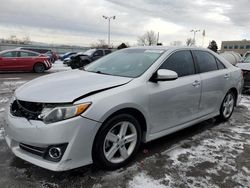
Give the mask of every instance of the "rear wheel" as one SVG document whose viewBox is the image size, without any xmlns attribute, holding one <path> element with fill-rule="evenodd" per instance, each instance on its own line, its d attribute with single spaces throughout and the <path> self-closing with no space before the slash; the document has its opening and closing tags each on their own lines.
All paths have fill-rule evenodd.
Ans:
<svg viewBox="0 0 250 188">
<path fill-rule="evenodd" d="M 43 73 L 45 70 L 45 66 L 41 63 L 37 63 L 35 64 L 33 70 L 34 68 L 34 72 L 39 73 Z"/>
<path fill-rule="evenodd" d="M 133 116 L 126 114 L 122 114 L 113 117 L 102 126 L 96 137 L 93 150 L 93 156 L 94 162 L 98 164 L 101 167 L 110 170 L 116 169 L 121 167 L 127 164 L 134 157 L 138 150 L 140 145 L 141 139 L 141 131 L 139 123 Z"/>
<path fill-rule="evenodd" d="M 226 94 L 225 98 L 224 98 L 220 108 L 220 115 L 216 118 L 220 121 L 227 121 L 231 116 L 234 110 L 234 107 L 236 103 L 236 98 L 233 92 L 231 91 L 230 91 Z"/>
</svg>

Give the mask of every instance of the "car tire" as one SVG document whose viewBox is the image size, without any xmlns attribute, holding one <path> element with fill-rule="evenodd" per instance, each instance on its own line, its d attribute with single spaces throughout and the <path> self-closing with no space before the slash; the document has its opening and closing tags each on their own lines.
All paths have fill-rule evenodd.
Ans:
<svg viewBox="0 0 250 188">
<path fill-rule="evenodd" d="M 236 103 L 236 98 L 235 94 L 231 91 L 229 91 L 226 95 L 223 100 L 220 108 L 220 112 L 219 116 L 216 117 L 217 121 L 222 122 L 227 121 L 231 116 L 234 110 L 234 107 Z"/>
<path fill-rule="evenodd" d="M 45 66 L 41 63 L 36 63 L 34 66 L 33 70 L 35 71 L 33 72 L 39 73 L 43 73 L 45 70 Z"/>
<path fill-rule="evenodd" d="M 106 121 L 100 129 L 97 134 L 94 142 L 92 155 L 94 163 L 100 167 L 107 170 L 114 170 L 124 166 L 132 160 L 136 154 L 139 148 L 141 141 L 141 130 L 140 125 L 136 118 L 131 115 L 127 114 L 119 114 Z"/>
</svg>

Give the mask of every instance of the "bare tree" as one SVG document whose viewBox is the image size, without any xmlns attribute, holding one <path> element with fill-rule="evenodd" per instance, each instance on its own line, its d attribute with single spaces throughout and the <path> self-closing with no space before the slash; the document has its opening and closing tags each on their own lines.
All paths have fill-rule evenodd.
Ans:
<svg viewBox="0 0 250 188">
<path fill-rule="evenodd" d="M 105 40 L 100 39 L 100 40 L 97 41 L 99 42 L 91 44 L 91 47 L 94 48 L 108 48 L 109 47 L 108 44 L 106 44 Z"/>
<path fill-rule="evenodd" d="M 25 38 L 24 36 L 22 40 L 23 44 L 30 44 L 31 42 L 30 37 L 29 36 L 25 36 Z"/>
<path fill-rule="evenodd" d="M 186 45 L 189 46 L 191 46 L 195 44 L 195 43 L 194 39 L 190 38 L 189 37 L 186 41 Z"/>
<path fill-rule="evenodd" d="M 147 31 L 146 33 L 141 36 L 139 36 L 137 41 L 138 43 L 138 45 L 147 46 L 156 45 L 157 43 L 157 36 L 155 32 L 151 30 L 152 31 Z"/>
</svg>

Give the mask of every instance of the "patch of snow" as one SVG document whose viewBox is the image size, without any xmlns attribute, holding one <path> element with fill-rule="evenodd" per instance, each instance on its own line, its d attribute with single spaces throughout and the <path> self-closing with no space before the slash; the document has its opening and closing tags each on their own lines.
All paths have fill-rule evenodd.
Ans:
<svg viewBox="0 0 250 188">
<path fill-rule="evenodd" d="M 159 182 L 160 181 L 155 180 L 143 173 L 141 173 L 137 175 L 133 178 L 133 180 L 128 183 L 129 187 L 132 188 L 167 188 L 167 187 Z"/>
<path fill-rule="evenodd" d="M 4 88 L 0 90 L 2 90 L 4 91 L 0 93 L 2 94 L 3 93 L 11 93 L 20 86 L 27 82 L 27 80 L 22 80 L 24 81 L 5 81 L 2 83 Z"/>
<path fill-rule="evenodd" d="M 243 134 L 250 135 L 250 128 L 248 124 L 245 124 L 244 128 L 243 128 L 239 126 L 231 127 L 230 130 L 238 134 Z"/>
<path fill-rule="evenodd" d="M 99 184 L 94 184 L 92 188 L 102 188 L 103 186 L 102 185 L 98 183 Z"/>
<path fill-rule="evenodd" d="M 25 83 L 26 82 L 28 81 L 24 80 L 22 81 L 13 81 L 15 82 L 11 81 L 4 81 L 3 84 L 7 86 L 12 86 L 21 85 Z"/>
<path fill-rule="evenodd" d="M 4 130 L 2 126 L 0 129 L 0 140 L 3 140 L 4 138 Z"/>
<path fill-rule="evenodd" d="M 247 176 L 242 173 L 243 172 L 238 172 L 238 173 L 231 177 L 231 179 L 235 182 L 236 182 L 242 186 L 243 187 L 249 187 L 250 183 L 250 176 Z M 239 185 L 238 187 L 240 187 Z"/>
<path fill-rule="evenodd" d="M 209 174 L 211 174 L 219 176 L 218 171 L 214 169 L 206 169 L 206 172 Z"/>
<path fill-rule="evenodd" d="M 9 98 L 5 97 L 0 97 L 0 103 L 7 103 L 9 100 Z"/>
<path fill-rule="evenodd" d="M 47 71 L 48 72 L 58 72 L 72 70 L 71 67 L 70 67 L 66 65 L 64 65 L 62 61 L 56 61 L 53 65 L 52 63 L 52 68 Z"/>
<path fill-rule="evenodd" d="M 0 108 L 0 113 L 5 111 L 5 108 Z"/>
<path fill-rule="evenodd" d="M 240 105 L 246 106 L 250 111 L 250 97 L 248 96 L 244 96 L 241 98 Z"/>
<path fill-rule="evenodd" d="M 208 188 L 206 187 L 220 188 L 219 186 L 215 184 L 211 184 L 210 179 L 211 181 L 211 178 L 207 176 L 203 177 L 188 177 L 187 180 L 189 182 L 187 187 L 193 187 Z"/>
<path fill-rule="evenodd" d="M 246 167 L 242 167 L 242 170 L 249 174 L 250 174 L 250 170 Z"/>
<path fill-rule="evenodd" d="M 18 80 L 22 78 L 19 77 L 14 77 L 10 78 L 1 78 L 4 80 Z"/>
</svg>

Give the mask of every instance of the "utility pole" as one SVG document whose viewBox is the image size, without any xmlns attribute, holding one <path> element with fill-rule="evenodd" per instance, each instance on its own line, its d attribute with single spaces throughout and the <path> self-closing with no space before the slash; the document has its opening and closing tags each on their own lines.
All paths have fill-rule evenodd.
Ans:
<svg viewBox="0 0 250 188">
<path fill-rule="evenodd" d="M 193 40 L 194 45 L 195 43 L 195 39 L 197 31 L 198 32 L 200 32 L 200 30 L 193 29 L 189 32 L 193 32 L 194 33 Z"/>
<path fill-rule="evenodd" d="M 158 31 L 157 38 L 157 45 L 159 42 L 159 33 Z"/>
<path fill-rule="evenodd" d="M 110 16 L 112 17 L 104 16 L 103 14 L 103 18 L 107 20 L 108 20 L 108 46 L 110 46 L 110 21 L 111 19 L 115 20 L 116 16 Z"/>
</svg>

